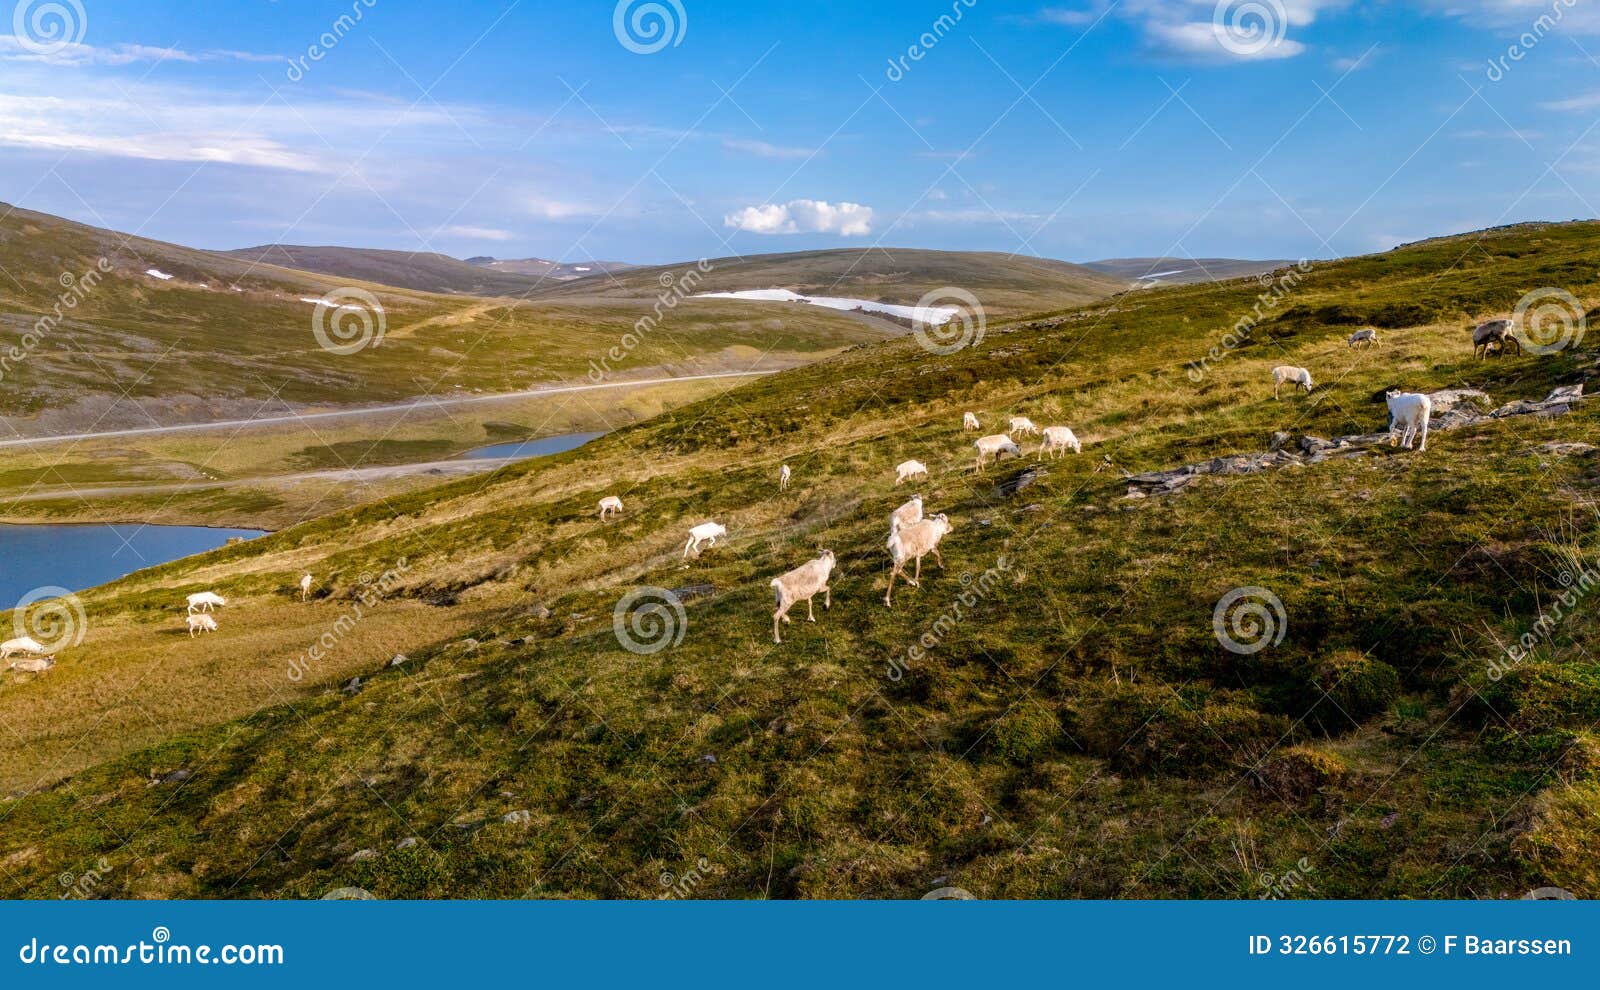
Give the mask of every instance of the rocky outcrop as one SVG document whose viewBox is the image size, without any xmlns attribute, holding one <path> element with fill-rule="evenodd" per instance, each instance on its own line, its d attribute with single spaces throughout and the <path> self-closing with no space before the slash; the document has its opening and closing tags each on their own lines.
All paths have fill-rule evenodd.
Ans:
<svg viewBox="0 0 1600 990">
<path fill-rule="evenodd" d="M 1327 460 L 1366 456 L 1368 448 L 1389 442 L 1389 432 L 1343 436 L 1330 439 L 1307 435 L 1294 442 L 1289 434 L 1281 431 L 1274 433 L 1267 452 L 1220 457 L 1174 469 L 1126 476 L 1129 498 L 1174 494 L 1183 490 L 1200 477 L 1208 475 L 1241 475 L 1285 467 L 1314 465 Z M 1450 389 L 1428 394 L 1433 405 L 1430 431 L 1439 433 L 1480 422 L 1524 415 L 1557 416 L 1567 413 L 1584 397 L 1582 384 L 1559 387 L 1541 401 L 1519 400 L 1485 412 L 1491 400 L 1486 393 L 1473 389 Z"/>
</svg>

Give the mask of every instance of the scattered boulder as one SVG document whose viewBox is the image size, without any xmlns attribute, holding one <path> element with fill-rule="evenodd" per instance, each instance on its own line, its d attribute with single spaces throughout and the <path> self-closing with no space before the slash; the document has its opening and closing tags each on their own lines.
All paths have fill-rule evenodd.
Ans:
<svg viewBox="0 0 1600 990">
<path fill-rule="evenodd" d="M 348 857 L 349 862 L 359 862 L 372 859 L 378 855 L 375 849 L 366 848 L 357 851 Z"/>
<path fill-rule="evenodd" d="M 386 668 L 395 668 L 404 665 L 409 659 L 403 654 L 397 653 L 385 664 Z"/>
<path fill-rule="evenodd" d="M 672 589 L 670 593 L 678 598 L 680 602 L 686 602 L 696 598 L 712 596 L 716 592 L 713 584 L 693 584 L 684 587 Z"/>
<path fill-rule="evenodd" d="M 501 822 L 508 824 L 529 824 L 532 820 L 532 815 L 530 810 L 524 809 L 519 809 L 508 812 L 500 817 Z"/>
<path fill-rule="evenodd" d="M 401 850 L 411 848 L 417 846 L 419 841 L 415 836 L 408 836 L 396 841 L 394 849 Z"/>
<path fill-rule="evenodd" d="M 342 687 L 342 692 L 352 696 L 362 690 L 364 684 L 359 676 L 355 676 Z"/>
</svg>

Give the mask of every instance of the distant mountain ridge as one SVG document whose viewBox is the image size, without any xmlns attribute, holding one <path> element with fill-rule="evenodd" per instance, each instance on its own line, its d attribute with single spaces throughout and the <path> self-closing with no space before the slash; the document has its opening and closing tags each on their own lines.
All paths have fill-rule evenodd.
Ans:
<svg viewBox="0 0 1600 990">
<path fill-rule="evenodd" d="M 1241 259 L 1170 257 L 1115 258 L 1082 263 L 1082 267 L 1129 281 L 1149 285 L 1171 285 L 1203 283 L 1258 275 L 1295 263 L 1288 260 L 1245 260 Z"/>
<path fill-rule="evenodd" d="M 479 256 L 466 259 L 467 264 L 511 274 L 534 276 L 554 281 L 568 281 L 589 276 L 614 273 L 628 270 L 639 266 L 628 263 L 613 261 L 592 261 L 565 263 L 536 258 L 516 259 L 499 259 L 489 256 Z"/>
</svg>

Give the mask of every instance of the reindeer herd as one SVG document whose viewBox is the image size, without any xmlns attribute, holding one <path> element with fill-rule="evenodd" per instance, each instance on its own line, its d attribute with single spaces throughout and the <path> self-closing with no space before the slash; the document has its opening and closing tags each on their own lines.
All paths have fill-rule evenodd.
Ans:
<svg viewBox="0 0 1600 990">
<path fill-rule="evenodd" d="M 890 608 L 896 577 L 913 587 L 920 587 L 922 558 L 931 554 L 937 567 L 944 568 L 938 547 L 954 526 L 945 512 L 925 517 L 920 493 L 892 511 L 886 547 L 891 565 L 884 602 Z M 1066 452 L 1082 454 L 1082 445 L 1072 429 L 1061 424 L 1039 428 L 1027 416 L 1011 416 L 1006 432 L 983 436 L 974 441 L 976 474 L 984 475 L 986 466 L 1005 457 L 1023 457 L 1022 448 L 1014 438 L 1039 437 L 1036 459 L 1056 459 Z M 822 593 L 825 609 L 831 608 L 831 576 L 837 560 L 832 550 L 822 550 L 819 556 L 771 580 L 776 607 L 772 617 L 774 643 L 782 643 L 780 625 L 789 622 L 790 608 L 804 600 L 809 621 L 815 622 L 813 599 Z M 1390 444 L 1425 452 L 1433 406 L 1428 395 L 1394 390 L 1386 392 Z M 1489 320 L 1471 327 L 1474 356 L 1481 359 L 1523 350 L 1512 319 Z M 185 620 L 190 637 L 219 630 L 214 610 L 227 605 L 225 597 L 208 590 L 187 595 Z M 24 635 L 0 644 L 0 662 L 22 653 L 26 659 L 11 662 L 10 669 L 43 672 L 55 663 L 43 645 Z M 1284 385 L 1310 394 L 1316 389 L 1309 369 L 1286 365 L 1272 368 L 1273 398 L 1279 401 Z M 728 534 L 726 527 L 712 520 L 691 527 L 682 558 L 696 557 Z M 928 466 L 920 460 L 909 459 L 895 466 L 895 486 L 930 475 Z M 622 499 L 609 494 L 599 501 L 599 519 L 604 522 L 624 513 Z M 1377 331 L 1366 327 L 1347 336 L 1348 348 L 1379 346 Z M 963 412 L 962 433 L 982 431 L 977 413 Z M 315 580 L 308 572 L 297 582 L 301 601 L 308 601 Z M 784 463 L 779 470 L 778 491 L 787 491 L 794 472 Z"/>
</svg>

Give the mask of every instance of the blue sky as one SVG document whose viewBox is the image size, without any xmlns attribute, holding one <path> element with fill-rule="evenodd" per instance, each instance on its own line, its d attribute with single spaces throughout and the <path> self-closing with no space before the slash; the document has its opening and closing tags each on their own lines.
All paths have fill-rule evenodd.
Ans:
<svg viewBox="0 0 1600 990">
<path fill-rule="evenodd" d="M 0 198 L 49 213 L 200 247 L 230 248 L 270 242 L 356 245 L 468 255 L 646 262 L 870 244 L 1016 252 L 1075 260 L 1152 254 L 1294 258 L 1366 253 L 1412 239 L 1520 220 L 1595 217 L 1600 190 L 1600 3 L 1595 0 L 1077 0 L 1024 4 L 982 0 L 766 3 L 693 0 L 600 2 L 333 0 L 229 1 L 4 0 L 13 34 L 0 38 Z"/>
</svg>

